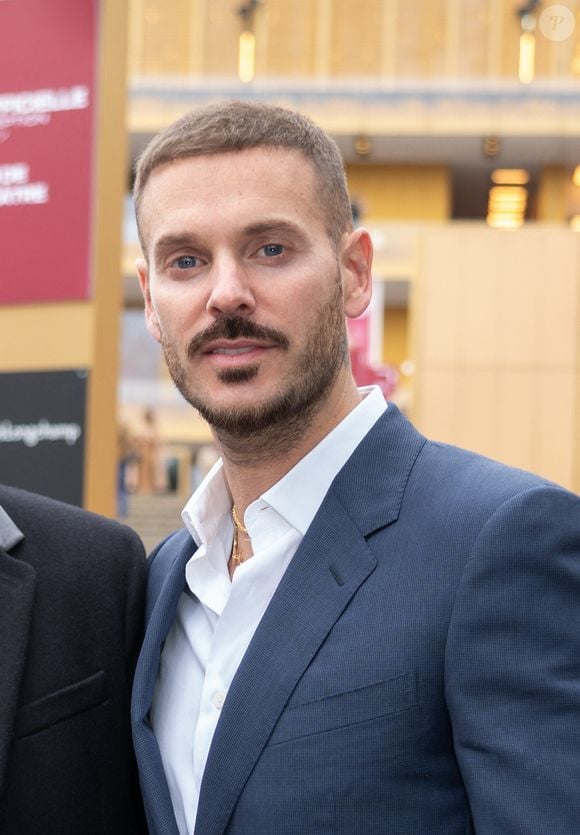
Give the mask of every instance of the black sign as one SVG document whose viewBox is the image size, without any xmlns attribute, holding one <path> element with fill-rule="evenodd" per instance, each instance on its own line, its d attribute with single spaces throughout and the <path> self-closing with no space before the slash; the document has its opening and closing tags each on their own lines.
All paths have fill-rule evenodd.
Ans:
<svg viewBox="0 0 580 835">
<path fill-rule="evenodd" d="M 79 506 L 83 504 L 83 480 L 86 390 L 87 371 L 67 371 L 0 374 L 0 482 L 42 494 Z"/>
</svg>

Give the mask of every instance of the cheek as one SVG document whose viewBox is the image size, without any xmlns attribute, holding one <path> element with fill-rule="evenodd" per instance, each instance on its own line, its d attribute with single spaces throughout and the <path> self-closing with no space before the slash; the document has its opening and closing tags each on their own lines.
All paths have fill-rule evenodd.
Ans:
<svg viewBox="0 0 580 835">
<path fill-rule="evenodd" d="M 158 341 L 169 343 L 180 353 L 181 347 L 187 344 L 199 329 L 199 317 L 193 308 L 190 300 L 181 299 L 177 293 L 170 298 L 159 293 L 154 300 L 154 308 L 152 312 L 159 334 Z"/>
</svg>

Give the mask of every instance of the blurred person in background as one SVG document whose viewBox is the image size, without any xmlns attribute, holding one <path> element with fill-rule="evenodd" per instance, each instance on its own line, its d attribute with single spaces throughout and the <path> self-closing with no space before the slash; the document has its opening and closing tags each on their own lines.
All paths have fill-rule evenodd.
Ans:
<svg viewBox="0 0 580 835">
<path fill-rule="evenodd" d="M 131 529 L 85 511 L 31 493 L 0 485 L 0 832 L 4 835 L 131 835 L 146 832 L 131 741 L 129 715 L 130 691 L 142 630 L 145 565 L 143 546 Z"/>
<path fill-rule="evenodd" d="M 126 519 L 129 512 L 128 498 L 129 492 L 134 490 L 134 477 L 132 471 L 137 463 L 138 457 L 132 431 L 127 422 L 120 422 L 118 425 L 117 442 L 117 519 Z"/>
<path fill-rule="evenodd" d="M 221 457 L 183 510 L 184 526 L 150 556 L 145 638 L 136 672 L 133 699 L 134 738 L 147 814 L 152 835 L 306 835 L 419 835 L 579 835 L 580 820 L 580 499 L 561 487 L 463 450 L 426 440 L 377 389 L 358 390 L 349 367 L 345 317 L 360 316 L 371 300 L 372 241 L 364 229 L 354 229 L 342 163 L 337 147 L 316 125 L 295 112 L 256 103 L 228 102 L 189 113 L 154 139 L 138 162 L 135 195 L 144 259 L 138 264 L 148 330 L 161 343 L 172 378 L 185 399 L 209 421 Z"/>
<path fill-rule="evenodd" d="M 164 492 L 167 486 L 167 482 L 163 457 L 161 439 L 158 427 L 157 417 L 153 408 L 146 408 L 143 412 L 142 419 L 136 433 L 135 441 L 137 460 L 137 490 L 141 493 L 148 494 Z"/>
</svg>

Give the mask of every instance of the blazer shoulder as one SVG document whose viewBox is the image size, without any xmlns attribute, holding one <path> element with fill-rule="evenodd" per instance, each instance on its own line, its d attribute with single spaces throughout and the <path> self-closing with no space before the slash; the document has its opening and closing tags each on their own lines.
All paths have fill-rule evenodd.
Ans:
<svg viewBox="0 0 580 835">
<path fill-rule="evenodd" d="M 475 508 L 485 506 L 491 509 L 500 505 L 519 495 L 544 489 L 574 496 L 569 490 L 544 477 L 497 461 L 471 451 L 429 439 L 423 447 L 417 460 L 414 474 L 433 497 L 439 496 L 446 504 L 453 496 L 457 506 L 470 506 Z"/>
<path fill-rule="evenodd" d="M 144 562 L 145 553 L 140 538 L 131 528 L 107 517 L 43 496 L 0 484 L 0 504 L 25 537 L 20 546 L 27 555 L 34 553 L 49 555 L 51 559 L 66 553 L 71 560 L 75 554 L 92 556 L 93 552 L 98 552 L 100 559 L 118 564 Z"/>
</svg>

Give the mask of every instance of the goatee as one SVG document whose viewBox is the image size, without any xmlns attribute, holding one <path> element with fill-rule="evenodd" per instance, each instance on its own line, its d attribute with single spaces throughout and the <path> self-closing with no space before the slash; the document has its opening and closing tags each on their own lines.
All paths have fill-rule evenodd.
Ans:
<svg viewBox="0 0 580 835">
<path fill-rule="evenodd" d="M 305 346 L 297 357 L 289 378 L 280 380 L 280 391 L 268 400 L 250 406 L 230 407 L 225 408 L 212 405 L 208 397 L 195 389 L 195 380 L 189 379 L 186 367 L 180 360 L 172 344 L 162 335 L 161 342 L 169 372 L 176 386 L 186 401 L 190 403 L 211 426 L 220 441 L 231 449 L 243 440 L 246 451 L 251 438 L 254 453 L 260 456 L 287 449 L 300 439 L 338 376 L 339 370 L 348 360 L 348 347 L 340 284 L 335 282 L 331 296 L 321 310 L 317 328 L 311 332 Z M 242 317 L 230 317 L 217 320 L 208 328 L 196 336 L 187 347 L 186 356 L 192 361 L 203 348 L 214 340 L 243 338 L 256 339 L 285 352 L 290 350 L 290 340 L 280 331 L 261 325 Z M 258 377 L 261 368 L 256 364 L 241 368 L 219 369 L 216 373 L 219 380 L 234 387 Z"/>
</svg>

